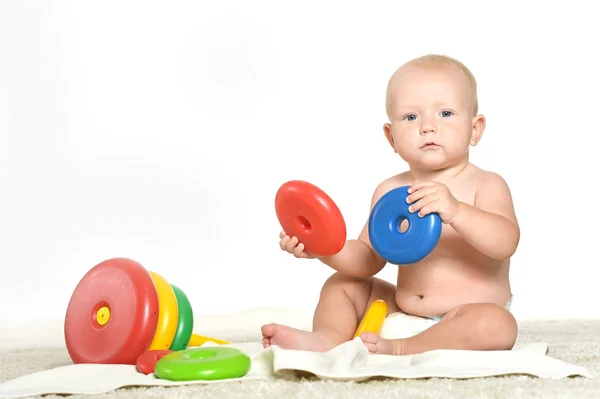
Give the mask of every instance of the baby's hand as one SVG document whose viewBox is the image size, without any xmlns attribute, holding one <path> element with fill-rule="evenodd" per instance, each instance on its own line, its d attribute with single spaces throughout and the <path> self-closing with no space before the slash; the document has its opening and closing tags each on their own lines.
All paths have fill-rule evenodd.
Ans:
<svg viewBox="0 0 600 399">
<path fill-rule="evenodd" d="M 281 249 L 288 252 L 292 254 L 297 258 L 301 258 L 312 259 L 316 257 L 304 251 L 304 244 L 300 243 L 297 237 L 290 237 L 286 235 L 285 231 L 281 231 L 280 236 L 280 245 Z"/>
<path fill-rule="evenodd" d="M 434 212 L 438 213 L 444 223 L 450 223 L 459 211 L 459 202 L 452 194 L 446 185 L 437 182 L 429 181 L 415 181 L 408 191 L 407 203 L 412 204 L 408 210 L 413 213 L 419 211 L 418 215 L 422 217 Z"/>
</svg>

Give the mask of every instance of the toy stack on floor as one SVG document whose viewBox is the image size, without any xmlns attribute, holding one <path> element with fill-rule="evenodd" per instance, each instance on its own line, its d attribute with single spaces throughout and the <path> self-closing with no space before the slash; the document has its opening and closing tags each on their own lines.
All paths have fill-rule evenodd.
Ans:
<svg viewBox="0 0 600 399">
<path fill-rule="evenodd" d="M 104 364 L 133 364 L 144 374 L 154 373 L 156 377 L 173 381 L 210 380 L 242 377 L 250 370 L 251 360 L 246 354 L 235 348 L 217 346 L 213 347 L 197 347 L 209 341 L 224 345 L 229 342 L 193 334 L 194 317 L 192 307 L 185 293 L 177 286 L 169 283 L 159 274 L 145 269 L 140 263 L 128 258 L 113 258 L 100 263 L 87 272 L 73 292 L 66 313 L 64 332 L 68 353 L 75 364 L 87 363 Z"/>
</svg>

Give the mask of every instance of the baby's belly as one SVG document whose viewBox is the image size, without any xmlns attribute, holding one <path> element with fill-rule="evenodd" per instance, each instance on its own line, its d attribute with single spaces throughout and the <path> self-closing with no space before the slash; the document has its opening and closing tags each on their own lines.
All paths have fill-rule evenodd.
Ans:
<svg viewBox="0 0 600 399">
<path fill-rule="evenodd" d="M 486 261 L 469 259 L 438 257 L 433 257 L 411 266 L 399 267 L 396 297 L 397 305 L 403 312 L 419 316 L 428 317 L 443 315 L 455 307 L 470 303 L 495 303 L 504 307 L 511 294 L 508 276 L 508 261 L 500 262 L 493 260 Z"/>
</svg>

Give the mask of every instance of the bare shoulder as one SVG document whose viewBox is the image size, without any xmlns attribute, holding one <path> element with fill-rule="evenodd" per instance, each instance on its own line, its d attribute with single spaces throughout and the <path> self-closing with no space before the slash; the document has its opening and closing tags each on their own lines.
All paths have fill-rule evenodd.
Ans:
<svg viewBox="0 0 600 399">
<path fill-rule="evenodd" d="M 498 173 L 477 168 L 473 171 L 473 179 L 476 188 L 474 206 L 480 209 L 499 214 L 504 216 L 517 223 L 511 191 L 507 181 Z"/>
<path fill-rule="evenodd" d="M 484 193 L 491 190 L 497 194 L 510 194 L 510 190 L 509 186 L 507 182 L 499 173 L 482 169 L 475 166 L 474 175 L 474 180 L 476 183 L 476 193 Z"/>
<path fill-rule="evenodd" d="M 374 191 L 371 206 L 373 207 L 380 198 L 388 192 L 396 188 L 406 185 L 410 185 L 412 180 L 410 176 L 411 176 L 409 171 L 403 173 L 389 177 L 378 184 Z"/>
</svg>

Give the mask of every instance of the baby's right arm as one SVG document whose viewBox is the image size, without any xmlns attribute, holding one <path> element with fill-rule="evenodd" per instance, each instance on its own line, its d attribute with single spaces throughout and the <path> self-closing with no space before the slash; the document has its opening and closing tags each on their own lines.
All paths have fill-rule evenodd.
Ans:
<svg viewBox="0 0 600 399">
<path fill-rule="evenodd" d="M 330 257 L 325 257 L 319 258 L 323 263 L 331 267 L 335 270 L 343 274 L 354 277 L 365 278 L 373 276 L 382 270 L 387 262 L 377 254 L 372 245 L 369 238 L 368 227 L 368 218 L 365 224 L 357 239 L 353 239 L 347 240 L 342 250 L 337 254 Z M 380 184 L 375 190 L 371 201 L 370 212 L 377 202 L 386 192 L 390 190 L 390 178 Z"/>
<path fill-rule="evenodd" d="M 332 256 L 319 258 L 322 262 L 337 271 L 343 274 L 354 277 L 365 278 L 373 276 L 383 269 L 386 263 L 372 248 L 368 236 L 368 224 L 366 224 L 357 239 L 351 239 L 347 240 L 342 250 L 338 253 Z"/>
</svg>

